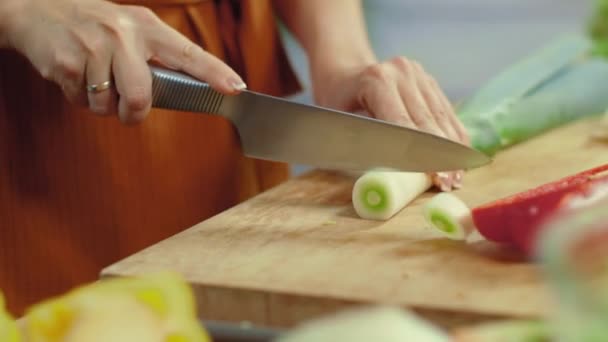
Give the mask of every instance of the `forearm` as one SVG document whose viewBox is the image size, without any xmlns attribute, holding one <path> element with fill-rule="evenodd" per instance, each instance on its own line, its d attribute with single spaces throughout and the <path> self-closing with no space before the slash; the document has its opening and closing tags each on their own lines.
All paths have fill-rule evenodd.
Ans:
<svg viewBox="0 0 608 342">
<path fill-rule="evenodd" d="M 279 16 L 300 43 L 306 52 L 312 69 L 327 69 L 344 68 L 370 64 L 375 62 L 376 58 L 370 45 L 368 37 L 362 7 L 360 0 L 274 0 L 274 5 Z"/>
</svg>

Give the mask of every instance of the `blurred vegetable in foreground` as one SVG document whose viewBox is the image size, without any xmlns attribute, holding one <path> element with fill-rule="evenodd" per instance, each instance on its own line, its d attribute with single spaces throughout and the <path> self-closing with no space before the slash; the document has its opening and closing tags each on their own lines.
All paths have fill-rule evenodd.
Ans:
<svg viewBox="0 0 608 342">
<path fill-rule="evenodd" d="M 26 342 L 93 342 L 102 341 L 125 342 L 129 341 L 170 342 L 207 342 L 211 340 L 197 318 L 193 294 L 187 284 L 178 275 L 171 273 L 161 273 L 132 278 L 117 278 L 104 280 L 75 289 L 64 295 L 41 302 L 29 309 L 25 317 L 23 333 Z"/>
<path fill-rule="evenodd" d="M 278 339 L 276 342 L 335 342 L 339 341 L 360 342 L 380 341 L 385 342 L 419 341 L 430 342 L 450 342 L 448 335 L 439 328 L 408 311 L 390 307 L 373 307 L 347 310 L 339 313 L 318 318 L 301 324 Z"/>
<path fill-rule="evenodd" d="M 0 342 L 21 342 L 20 338 L 16 323 L 11 315 L 6 311 L 3 294 L 0 291 Z"/>
<path fill-rule="evenodd" d="M 546 276 L 552 286 L 560 307 L 552 322 L 552 326 L 559 341 L 608 341 L 608 267 L 608 198 L 603 197 L 592 201 L 586 201 L 570 210 L 561 212 L 545 223 L 537 243 L 537 257 L 544 265 Z"/>
<path fill-rule="evenodd" d="M 453 342 L 520 342 L 524 341 L 537 342 L 547 342 L 551 341 L 551 332 L 548 324 L 543 321 L 535 320 L 507 320 L 505 321 L 498 321 L 481 324 L 477 326 L 466 327 L 458 329 L 453 333 Z"/>
<path fill-rule="evenodd" d="M 544 222 L 560 212 L 571 210 L 575 206 L 581 206 L 587 201 L 592 201 L 601 198 L 608 197 L 608 164 L 604 164 L 541 185 L 528 190 L 516 193 L 478 206 L 472 209 L 473 222 L 480 234 L 490 241 L 506 244 L 519 250 L 529 257 L 533 257 L 538 234 L 544 226 Z"/>
</svg>

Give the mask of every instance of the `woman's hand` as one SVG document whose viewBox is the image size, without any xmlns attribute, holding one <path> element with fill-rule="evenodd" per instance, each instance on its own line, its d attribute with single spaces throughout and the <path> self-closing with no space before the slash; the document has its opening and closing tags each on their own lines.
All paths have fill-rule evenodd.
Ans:
<svg viewBox="0 0 608 342">
<path fill-rule="evenodd" d="M 379 119 L 428 132 L 469 145 L 469 139 L 466 130 L 457 117 L 450 103 L 433 77 L 426 73 L 421 65 L 402 57 L 398 57 L 384 63 L 373 62 L 355 66 L 351 63 L 347 68 L 328 67 L 331 63 L 325 63 L 321 66 L 313 66 L 312 71 L 314 98 L 318 105 L 351 112 L 362 112 Z M 434 175 L 434 183 L 445 192 L 461 185 L 463 171 Z"/>
<path fill-rule="evenodd" d="M 150 10 L 143 7 L 119 5 L 103 0 L 2 0 L 5 22 L 0 28 L 0 42 L 15 49 L 27 57 L 44 78 L 56 82 L 63 90 L 68 99 L 76 103 L 85 104 L 94 112 L 102 115 L 117 114 L 124 123 L 141 121 L 148 113 L 151 106 L 151 74 L 147 62 L 152 60 L 172 69 L 180 70 L 208 83 L 215 89 L 226 94 L 236 93 L 245 88 L 244 82 L 230 67 L 186 38 L 164 23 Z M 111 80 L 111 87 L 105 90 L 87 92 L 87 85 L 99 85 Z"/>
</svg>

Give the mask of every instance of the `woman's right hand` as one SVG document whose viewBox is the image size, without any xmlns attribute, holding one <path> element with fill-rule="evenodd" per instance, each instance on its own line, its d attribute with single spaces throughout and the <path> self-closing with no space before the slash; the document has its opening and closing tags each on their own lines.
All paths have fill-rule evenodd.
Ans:
<svg viewBox="0 0 608 342">
<path fill-rule="evenodd" d="M 2 41 L 9 47 L 15 49 L 26 56 L 43 77 L 57 83 L 71 102 L 87 105 L 94 112 L 102 115 L 117 114 L 124 123 L 138 122 L 145 118 L 151 107 L 151 89 L 152 81 L 148 61 L 155 61 L 169 68 L 182 71 L 210 84 L 216 90 L 226 94 L 234 94 L 245 88 L 244 82 L 234 70 L 163 22 L 150 10 L 144 7 L 115 4 L 104 0 L 0 0 L 5 2 L 3 9 L 6 21 L 1 26 Z M 109 89 L 96 92 L 87 92 L 87 85 L 101 84 L 109 80 L 113 83 Z"/>
</svg>

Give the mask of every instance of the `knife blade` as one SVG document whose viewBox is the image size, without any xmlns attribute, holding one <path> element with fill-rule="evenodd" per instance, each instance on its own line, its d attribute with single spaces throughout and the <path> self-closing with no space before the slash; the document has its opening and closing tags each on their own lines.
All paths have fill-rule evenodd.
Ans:
<svg viewBox="0 0 608 342">
<path fill-rule="evenodd" d="M 243 153 L 248 156 L 259 159 L 305 165 L 326 169 L 363 171 L 375 168 L 385 168 L 411 172 L 437 172 L 476 168 L 491 162 L 490 158 L 481 152 L 459 143 L 431 134 L 363 116 L 296 102 L 247 90 L 237 95 L 224 95 L 212 89 L 208 84 L 176 71 L 151 66 L 153 84 L 152 91 L 152 107 L 221 116 L 231 121 L 239 135 Z"/>
</svg>

